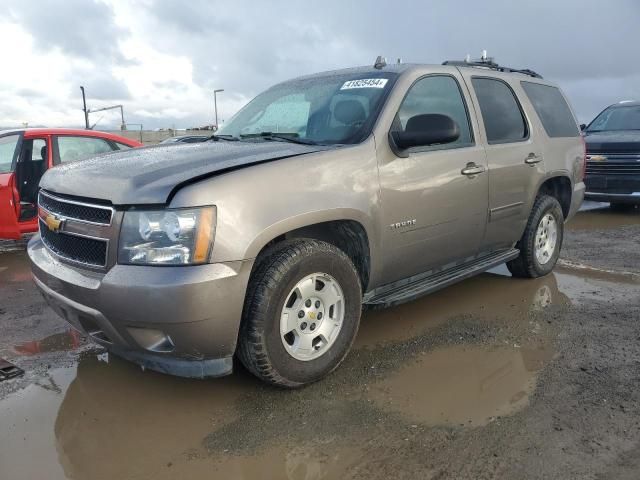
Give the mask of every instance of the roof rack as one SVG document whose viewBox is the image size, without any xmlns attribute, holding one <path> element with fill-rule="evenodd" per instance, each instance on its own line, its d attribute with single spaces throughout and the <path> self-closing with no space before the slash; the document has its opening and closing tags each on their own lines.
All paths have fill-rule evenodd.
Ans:
<svg viewBox="0 0 640 480">
<path fill-rule="evenodd" d="M 486 51 L 483 51 L 482 58 L 475 60 L 471 60 L 468 55 L 465 60 L 460 61 L 450 60 L 443 62 L 442 65 L 483 68 L 510 73 L 518 73 L 541 79 L 544 78 L 534 71 L 529 69 L 517 69 L 500 65 L 493 61 L 493 58 L 486 56 Z"/>
</svg>

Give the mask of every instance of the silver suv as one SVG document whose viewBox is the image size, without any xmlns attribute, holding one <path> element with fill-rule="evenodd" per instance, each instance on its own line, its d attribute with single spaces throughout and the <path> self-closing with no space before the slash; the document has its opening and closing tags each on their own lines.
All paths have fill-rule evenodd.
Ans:
<svg viewBox="0 0 640 480">
<path fill-rule="evenodd" d="M 113 353 L 160 372 L 199 378 L 230 374 L 234 355 L 259 379 L 294 388 L 320 379 L 341 364 L 356 335 L 363 306 L 378 307 L 405 302 L 506 262 L 514 277 L 536 277 L 550 273 L 559 256 L 565 222 L 577 211 L 583 199 L 584 145 L 575 119 L 561 91 L 532 71 L 509 69 L 490 62 L 446 62 L 442 65 L 387 64 L 380 60 L 373 66 L 322 73 L 281 83 L 260 94 L 233 117 L 210 141 L 195 144 L 165 145 L 113 153 L 50 170 L 43 176 L 39 198 L 40 233 L 27 246 L 36 283 L 55 312 Z"/>
</svg>

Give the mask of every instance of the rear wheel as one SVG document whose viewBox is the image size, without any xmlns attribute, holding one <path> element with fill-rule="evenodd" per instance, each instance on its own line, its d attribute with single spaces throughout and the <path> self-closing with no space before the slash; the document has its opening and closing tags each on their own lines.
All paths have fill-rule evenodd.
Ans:
<svg viewBox="0 0 640 480">
<path fill-rule="evenodd" d="M 526 227 L 521 239 L 516 246 L 520 251 L 520 256 L 506 264 L 513 276 L 520 277 L 536 278 L 547 274 L 552 271 L 558 259 L 563 238 L 564 216 L 559 202 L 553 197 L 546 195 L 540 195 L 536 199 Z"/>
<path fill-rule="evenodd" d="M 239 342 L 238 356 L 247 369 L 262 380 L 285 387 L 298 387 L 319 380 L 337 367 L 345 357 L 355 338 L 360 320 L 362 294 L 358 273 L 347 255 L 331 244 L 314 240 L 295 240 L 280 246 L 261 259 L 251 278 L 245 303 Z"/>
</svg>

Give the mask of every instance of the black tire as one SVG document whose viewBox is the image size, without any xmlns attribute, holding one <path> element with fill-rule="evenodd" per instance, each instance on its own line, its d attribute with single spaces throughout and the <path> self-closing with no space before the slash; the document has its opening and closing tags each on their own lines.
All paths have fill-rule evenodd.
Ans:
<svg viewBox="0 0 640 480">
<path fill-rule="evenodd" d="M 317 381 L 332 372 L 343 360 L 351 347 L 357 333 L 360 319 L 362 295 L 359 276 L 349 257 L 338 248 L 325 242 L 308 239 L 301 239 L 286 242 L 273 248 L 259 259 L 249 283 L 243 313 L 237 355 L 247 369 L 263 381 L 283 387 L 296 388 Z M 342 327 L 334 343 L 318 358 L 305 361 L 299 360 L 290 355 L 284 347 L 280 334 L 280 314 L 290 292 L 298 282 L 306 276 L 317 272 L 321 272 L 330 275 L 339 283 L 344 295 L 345 311 Z"/>
<path fill-rule="evenodd" d="M 514 277 L 529 278 L 536 278 L 546 275 L 552 271 L 558 259 L 563 240 L 564 224 L 564 215 L 558 200 L 553 197 L 546 195 L 539 195 L 535 201 L 524 232 L 520 240 L 516 246 L 520 251 L 520 255 L 514 260 L 507 262 L 507 267 Z M 535 238 L 537 229 L 541 220 L 546 213 L 551 213 L 555 218 L 558 227 L 557 238 L 554 252 L 549 260 L 544 264 L 540 264 L 537 259 L 535 253 Z"/>
</svg>

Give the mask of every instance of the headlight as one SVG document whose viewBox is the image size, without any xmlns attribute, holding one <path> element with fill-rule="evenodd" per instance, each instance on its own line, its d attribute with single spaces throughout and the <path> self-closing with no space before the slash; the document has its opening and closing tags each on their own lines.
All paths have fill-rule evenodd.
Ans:
<svg viewBox="0 0 640 480">
<path fill-rule="evenodd" d="M 119 242 L 118 263 L 125 264 L 164 265 L 189 265 L 206 263 L 209 259 L 214 238 L 216 221 L 216 210 L 214 206 L 189 209 L 172 209 L 139 211 L 133 210 L 125 212 Z"/>
</svg>

